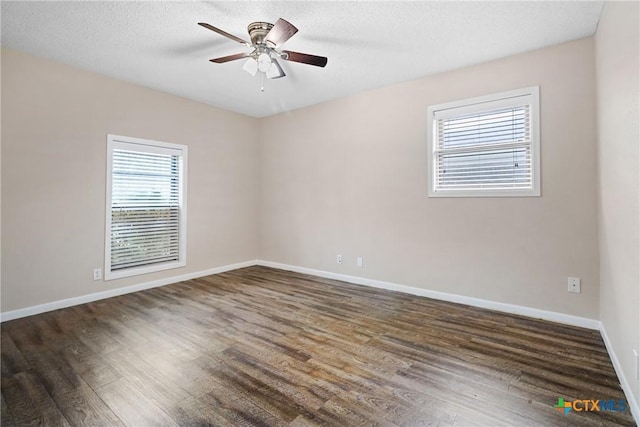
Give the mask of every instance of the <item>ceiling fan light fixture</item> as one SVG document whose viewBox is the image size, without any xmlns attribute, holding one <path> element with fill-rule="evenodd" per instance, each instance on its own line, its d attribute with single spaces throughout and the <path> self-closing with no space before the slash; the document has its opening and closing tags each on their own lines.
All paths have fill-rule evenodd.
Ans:
<svg viewBox="0 0 640 427">
<path fill-rule="evenodd" d="M 261 53 L 258 57 L 257 62 L 258 70 L 264 73 L 266 73 L 271 69 L 272 65 L 272 61 L 269 54 L 267 53 Z"/>
<path fill-rule="evenodd" d="M 272 63 L 270 69 L 266 72 L 266 77 L 270 79 L 275 79 L 285 77 L 286 74 L 284 72 L 280 66 L 276 58 L 272 59 Z"/>
<path fill-rule="evenodd" d="M 245 63 L 243 66 L 243 70 L 244 70 L 248 73 L 253 76 L 255 76 L 258 70 L 258 63 L 255 59 L 251 58 L 249 58 Z"/>
<path fill-rule="evenodd" d="M 266 73 L 267 78 L 272 79 L 280 76 L 280 74 L 279 70 L 275 64 L 276 63 L 272 63 L 270 66 L 269 70 Z"/>
</svg>

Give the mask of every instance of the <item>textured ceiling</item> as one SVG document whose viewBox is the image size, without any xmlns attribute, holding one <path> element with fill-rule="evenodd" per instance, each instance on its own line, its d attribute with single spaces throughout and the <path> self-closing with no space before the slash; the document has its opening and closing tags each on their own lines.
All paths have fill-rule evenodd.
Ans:
<svg viewBox="0 0 640 427">
<path fill-rule="evenodd" d="M 261 117 L 428 75 L 592 35 L 596 29 L 603 2 L 558 1 L 540 2 L 423 2 L 419 1 L 365 2 L 296 1 L 236 2 L 3 2 L 1 6 L 1 45 L 219 107 L 257 117 Z M 264 93 L 260 92 L 260 79 L 242 71 L 243 60 L 222 64 L 210 63 L 208 59 L 249 50 L 243 46 L 199 26 L 196 22 L 205 22 L 248 40 L 246 26 L 253 21 L 275 22 L 280 16 L 294 24 L 300 31 L 284 45 L 285 49 L 329 57 L 326 69 L 281 60 L 287 77 L 277 80 L 266 80 Z"/>
</svg>

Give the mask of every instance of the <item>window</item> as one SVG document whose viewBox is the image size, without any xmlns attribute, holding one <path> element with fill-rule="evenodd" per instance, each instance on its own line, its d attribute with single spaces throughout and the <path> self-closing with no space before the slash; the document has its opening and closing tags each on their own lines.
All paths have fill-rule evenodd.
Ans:
<svg viewBox="0 0 640 427">
<path fill-rule="evenodd" d="M 539 115 L 539 89 L 538 86 L 429 107 L 429 196 L 434 197 L 491 197 L 514 196 L 540 196 Z"/>
<path fill-rule="evenodd" d="M 108 135 L 107 198 L 105 265 L 105 280 L 113 279 L 185 266 L 186 262 L 186 176 L 187 146 L 114 135 Z"/>
</svg>

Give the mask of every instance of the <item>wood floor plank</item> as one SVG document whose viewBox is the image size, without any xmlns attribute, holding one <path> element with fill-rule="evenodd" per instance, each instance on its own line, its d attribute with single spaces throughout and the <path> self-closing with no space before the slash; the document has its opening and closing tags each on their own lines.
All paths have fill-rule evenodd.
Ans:
<svg viewBox="0 0 640 427">
<path fill-rule="evenodd" d="M 351 399 L 346 399 L 341 396 L 330 400 L 317 411 L 316 418 L 321 422 L 319 424 L 361 426 L 370 426 L 393 427 L 397 425 L 387 421 L 380 413 L 372 412 L 366 407 Z"/>
<path fill-rule="evenodd" d="M 215 407 L 205 403 L 202 400 L 190 397 L 178 403 L 171 409 L 169 413 L 174 420 L 181 426 L 205 426 L 234 427 L 235 425 L 231 421 L 223 417 Z"/>
<path fill-rule="evenodd" d="M 96 392 L 125 425 L 132 426 L 177 426 L 178 424 L 144 394 L 136 389 L 127 379 L 122 378 L 96 389 Z"/>
<path fill-rule="evenodd" d="M 2 349 L 1 356 L 1 370 L 3 379 L 11 377 L 17 373 L 26 371 L 29 369 L 29 365 L 22 354 L 13 341 L 6 330 L 3 330 L 0 335 L 1 337 L 1 341 L 0 348 Z"/>
<path fill-rule="evenodd" d="M 96 388 L 114 381 L 122 376 L 115 370 L 99 355 L 94 352 L 88 347 L 74 336 L 69 336 L 65 341 L 63 346 L 58 350 L 57 354 L 82 377 L 85 382 L 93 388 Z"/>
<path fill-rule="evenodd" d="M 220 388 L 212 391 L 199 397 L 202 402 L 216 409 L 222 416 L 230 421 L 235 426 L 286 426 L 287 422 L 279 419 L 253 402 L 245 399 L 243 395 L 239 394 L 232 390 Z"/>
<path fill-rule="evenodd" d="M 12 377 L 8 384 L 3 388 L 2 393 L 8 408 L 13 419 L 17 425 L 32 425 L 69 426 L 70 424 L 60 411 L 40 380 L 37 374 L 29 372 L 20 372 Z"/>
<path fill-rule="evenodd" d="M 8 407 L 5 401 L 4 397 L 0 391 L 0 426 L 6 427 L 10 427 L 17 426 L 12 416 L 10 415 Z"/>
<path fill-rule="evenodd" d="M 90 321 L 78 327 L 75 332 L 76 337 L 97 354 L 105 354 L 111 352 L 123 350 L 125 347 L 112 337 L 93 317 Z"/>
<path fill-rule="evenodd" d="M 629 411 L 571 412 L 565 415 L 553 408 L 558 398 L 620 400 L 625 398 L 599 332 L 591 330 L 274 269 L 263 267 L 250 267 L 2 323 L 1 374 L 2 425 L 162 425 L 417 426 L 629 426 L 635 425 Z"/>
<path fill-rule="evenodd" d="M 123 426 L 122 422 L 94 391 L 94 390 L 84 383 L 81 384 L 71 389 L 59 390 L 52 394 L 53 398 L 60 410 L 68 421 L 73 425 L 82 426 Z M 62 374 L 58 370 L 57 373 Z"/>
<path fill-rule="evenodd" d="M 301 414 L 308 415 L 324 404 L 328 398 L 322 395 L 318 395 L 310 384 L 304 381 L 305 377 L 301 376 L 292 377 L 280 374 L 287 369 L 276 368 L 273 364 L 266 364 L 262 359 L 259 361 L 247 354 L 237 351 L 231 351 L 217 357 L 225 363 L 219 365 L 219 372 L 215 373 L 216 378 L 223 380 L 223 386 L 234 389 L 237 393 L 254 402 L 262 408 L 284 420 L 291 421 Z"/>
<path fill-rule="evenodd" d="M 103 356 L 106 361 L 123 377 L 127 379 L 129 384 L 154 402 L 159 407 L 163 409 L 169 409 L 177 402 L 182 401 L 189 397 L 189 394 L 175 383 L 173 379 L 161 371 L 148 364 L 126 349 L 122 351 L 109 353 Z"/>
</svg>

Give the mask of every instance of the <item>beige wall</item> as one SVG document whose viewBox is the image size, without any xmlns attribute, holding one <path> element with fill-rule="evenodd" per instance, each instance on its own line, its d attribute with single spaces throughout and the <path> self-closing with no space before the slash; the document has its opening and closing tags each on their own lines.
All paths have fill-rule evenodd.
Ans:
<svg viewBox="0 0 640 427">
<path fill-rule="evenodd" d="M 598 318 L 599 279 L 596 210 L 596 134 L 593 38 L 589 38 L 369 92 L 260 120 L 260 205 L 261 255 L 265 260 L 398 283 L 423 288 L 593 318 Z M 541 102 L 542 198 L 427 198 L 427 109 L 430 105 L 540 84 Z M 567 293 L 567 276 L 582 277 L 582 294 Z M 356 256 L 364 256 L 364 269 L 356 268 Z M 344 265 L 335 264 L 336 254 L 344 255 Z"/>
<path fill-rule="evenodd" d="M 636 377 L 632 349 L 640 350 L 640 186 L 639 182 L 640 158 L 640 63 L 639 2 L 607 2 L 604 7 L 595 39 L 598 115 L 599 201 L 598 205 L 601 282 L 600 303 L 600 316 L 636 400 L 640 404 L 640 382 Z"/>
<path fill-rule="evenodd" d="M 257 123 L 254 119 L 17 52 L 2 49 L 2 66 L 2 312 L 139 283 L 253 259 L 257 257 L 257 146 Z M 104 248 L 106 139 L 108 133 L 186 144 L 189 150 L 188 179 L 188 246 L 187 267 L 153 274 L 106 282 L 92 282 L 92 268 L 103 267 Z"/>
<path fill-rule="evenodd" d="M 586 39 L 442 74 L 259 120 L 235 114 L 12 51 L 3 51 L 2 204 L 2 312 L 10 310 L 256 258 L 387 281 L 451 293 L 589 317 L 598 318 L 598 263 L 596 209 L 595 86 L 592 39 Z M 429 199 L 426 195 L 426 110 L 429 105 L 532 85 L 541 86 L 542 144 L 542 198 Z M 189 227 L 188 268 L 109 282 L 91 282 L 91 269 L 103 265 L 105 160 L 107 132 L 189 145 Z M 566 277 L 582 277 L 583 294 L 566 293 Z M 365 269 L 355 267 L 355 256 L 364 256 Z M 346 257 L 343 266 L 334 262 L 338 252 Z"/>
</svg>

